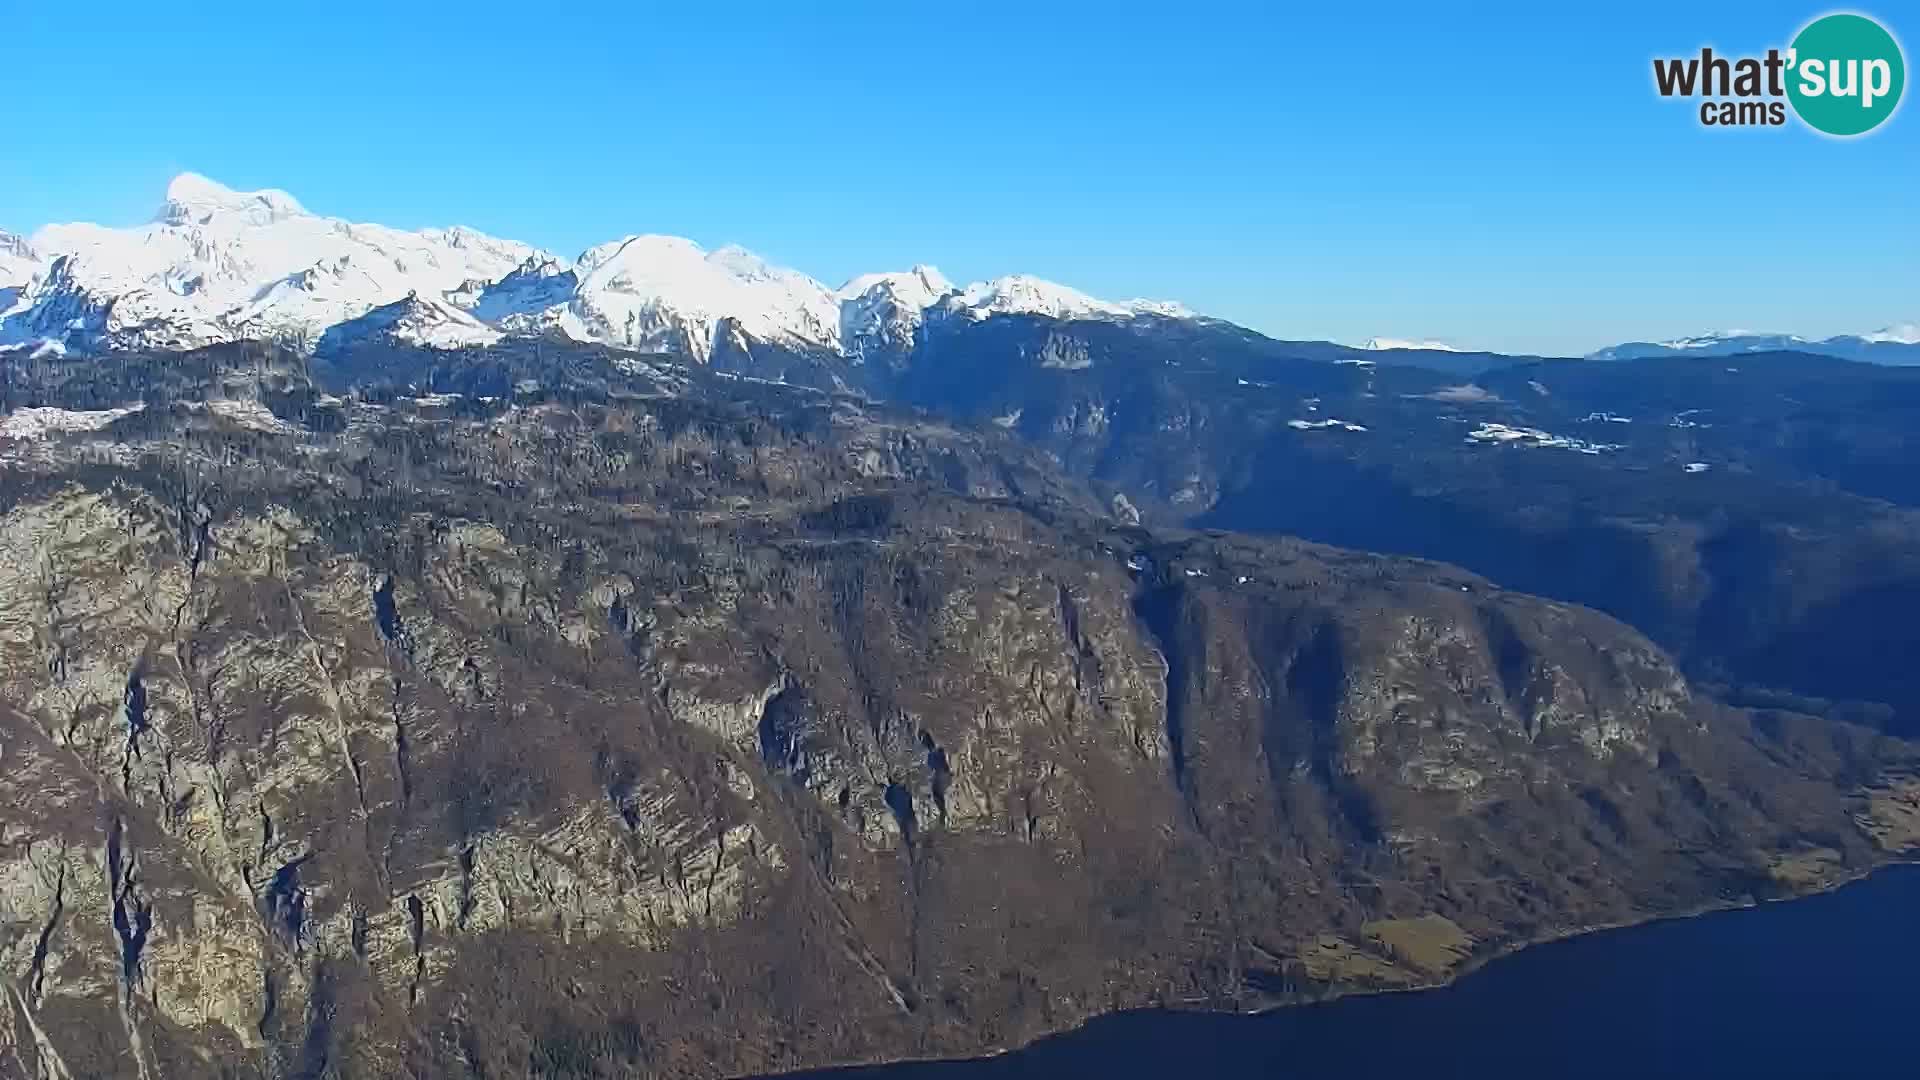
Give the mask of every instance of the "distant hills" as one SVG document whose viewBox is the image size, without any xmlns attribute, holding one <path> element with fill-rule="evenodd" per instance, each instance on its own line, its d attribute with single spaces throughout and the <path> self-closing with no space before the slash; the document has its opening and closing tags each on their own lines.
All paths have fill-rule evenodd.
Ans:
<svg viewBox="0 0 1920 1080">
<path fill-rule="evenodd" d="M 1865 334 L 1842 335 L 1815 340 L 1784 333 L 1762 333 L 1740 330 L 1716 332 L 1665 342 L 1627 342 L 1590 353 L 1590 359 L 1613 360 L 1687 356 L 1708 357 L 1775 351 L 1792 351 L 1875 363 L 1903 365 L 1920 363 L 1920 324 L 1903 323 Z"/>
</svg>

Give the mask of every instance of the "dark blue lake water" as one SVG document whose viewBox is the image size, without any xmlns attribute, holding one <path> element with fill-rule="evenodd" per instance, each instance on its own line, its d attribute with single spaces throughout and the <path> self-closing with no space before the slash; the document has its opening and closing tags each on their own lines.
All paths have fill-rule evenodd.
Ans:
<svg viewBox="0 0 1920 1080">
<path fill-rule="evenodd" d="M 836 1070 L 833 1080 L 986 1080 L 1005 1077 L 1202 1078 L 1210 1077 L 1473 1078 L 1480 1080 L 1682 1077 L 1920 1077 L 1920 867 L 1903 865 L 1819 897 L 1587 935 L 1525 950 L 1438 990 L 1345 999 L 1253 1016 L 1145 1012 L 1113 1015 L 1013 1054 L 983 1060 Z"/>
</svg>

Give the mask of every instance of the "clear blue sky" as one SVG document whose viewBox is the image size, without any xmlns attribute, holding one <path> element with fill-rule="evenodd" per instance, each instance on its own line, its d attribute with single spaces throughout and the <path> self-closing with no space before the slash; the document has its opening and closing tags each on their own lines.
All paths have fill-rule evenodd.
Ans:
<svg viewBox="0 0 1920 1080">
<path fill-rule="evenodd" d="M 1689 105 L 1654 96 L 1650 57 L 1781 45 L 1823 6 L 1758 2 L 1543 5 L 1364 4 L 829 4 L 469 3 L 428 14 L 428 4 L 106 3 L 11 4 L 0 40 L 0 227 L 29 231 L 50 220 L 145 220 L 173 172 L 195 169 L 233 187 L 282 186 L 317 212 L 407 226 L 461 223 L 569 253 L 628 232 L 670 232 L 715 245 L 734 241 L 833 283 L 856 272 L 933 261 L 957 280 L 1028 271 L 1107 296 L 1166 296 L 1285 338 L 1429 337 L 1515 351 L 1580 352 L 1611 341 L 1734 326 L 1825 335 L 1920 319 L 1920 107 L 1910 102 L 1876 135 L 1846 143 L 1801 130 L 1703 131 Z M 1879 13 L 1915 56 L 1920 6 L 1885 3 Z"/>
</svg>

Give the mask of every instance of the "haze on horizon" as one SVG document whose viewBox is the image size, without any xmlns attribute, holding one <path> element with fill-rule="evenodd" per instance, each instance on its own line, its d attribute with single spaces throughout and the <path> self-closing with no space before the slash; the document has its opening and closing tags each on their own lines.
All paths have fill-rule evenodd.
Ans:
<svg viewBox="0 0 1920 1080">
<path fill-rule="evenodd" d="M 1106 297 L 1164 297 L 1282 338 L 1443 340 L 1463 347 L 1559 354 L 1737 326 L 1824 338 L 1920 318 L 1920 128 L 1904 113 L 1868 139 L 1835 142 L 1799 129 L 1710 132 L 1650 88 L 1647 58 L 1697 50 L 1764 51 L 1824 8 L 1783 4 L 1722 4 L 1550 15 L 1522 10 L 1279 13 L 1252 6 L 1198 6 L 1173 17 L 1102 5 L 1022 11 L 1019 24 L 871 4 L 800 14 L 761 8 L 725 18 L 585 5 L 522 20 L 510 6 L 477 5 L 462 21 L 357 3 L 304 12 L 215 3 L 173 12 L 115 1 L 87 9 L 15 11 L 0 94 L 19 104 L 8 138 L 16 167 L 0 171 L 0 230 L 84 219 L 124 225 L 150 218 L 171 176 L 191 169 L 235 188 L 285 188 L 316 213 L 406 227 L 461 224 L 567 254 L 636 231 L 686 235 L 710 247 L 734 242 L 833 284 L 859 273 L 933 262 L 957 281 L 1028 272 Z M 73 41 L 85 41 L 93 79 L 67 78 Z M 1901 12 L 1878 12 L 1902 33 Z"/>
</svg>

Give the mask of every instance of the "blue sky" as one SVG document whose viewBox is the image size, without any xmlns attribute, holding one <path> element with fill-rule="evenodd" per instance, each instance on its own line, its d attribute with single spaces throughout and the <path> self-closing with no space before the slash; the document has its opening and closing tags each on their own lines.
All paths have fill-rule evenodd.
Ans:
<svg viewBox="0 0 1920 1080">
<path fill-rule="evenodd" d="M 84 219 L 124 225 L 150 217 L 171 174 L 191 168 L 234 187 L 282 186 L 319 213 L 406 226 L 462 223 L 567 253 L 630 232 L 674 232 L 710 245 L 735 242 L 834 283 L 854 273 L 932 261 L 957 280 L 1028 271 L 1110 297 L 1164 296 L 1285 338 L 1432 337 L 1509 351 L 1582 352 L 1609 342 L 1734 326 L 1822 335 L 1920 319 L 1920 121 L 1911 102 L 1874 136 L 1842 143 L 1800 129 L 1702 130 L 1690 105 L 1653 94 L 1649 59 L 1699 51 L 1764 52 L 1826 7 L 1762 2 L 1546 5 L 1218 4 L 467 4 L 435 14 L 424 4 L 107 3 L 14 5 L 0 25 L 0 98 L 7 116 L 0 171 L 0 229 Z M 1875 12 L 1915 51 L 1920 10 L 1890 3 Z"/>
</svg>

